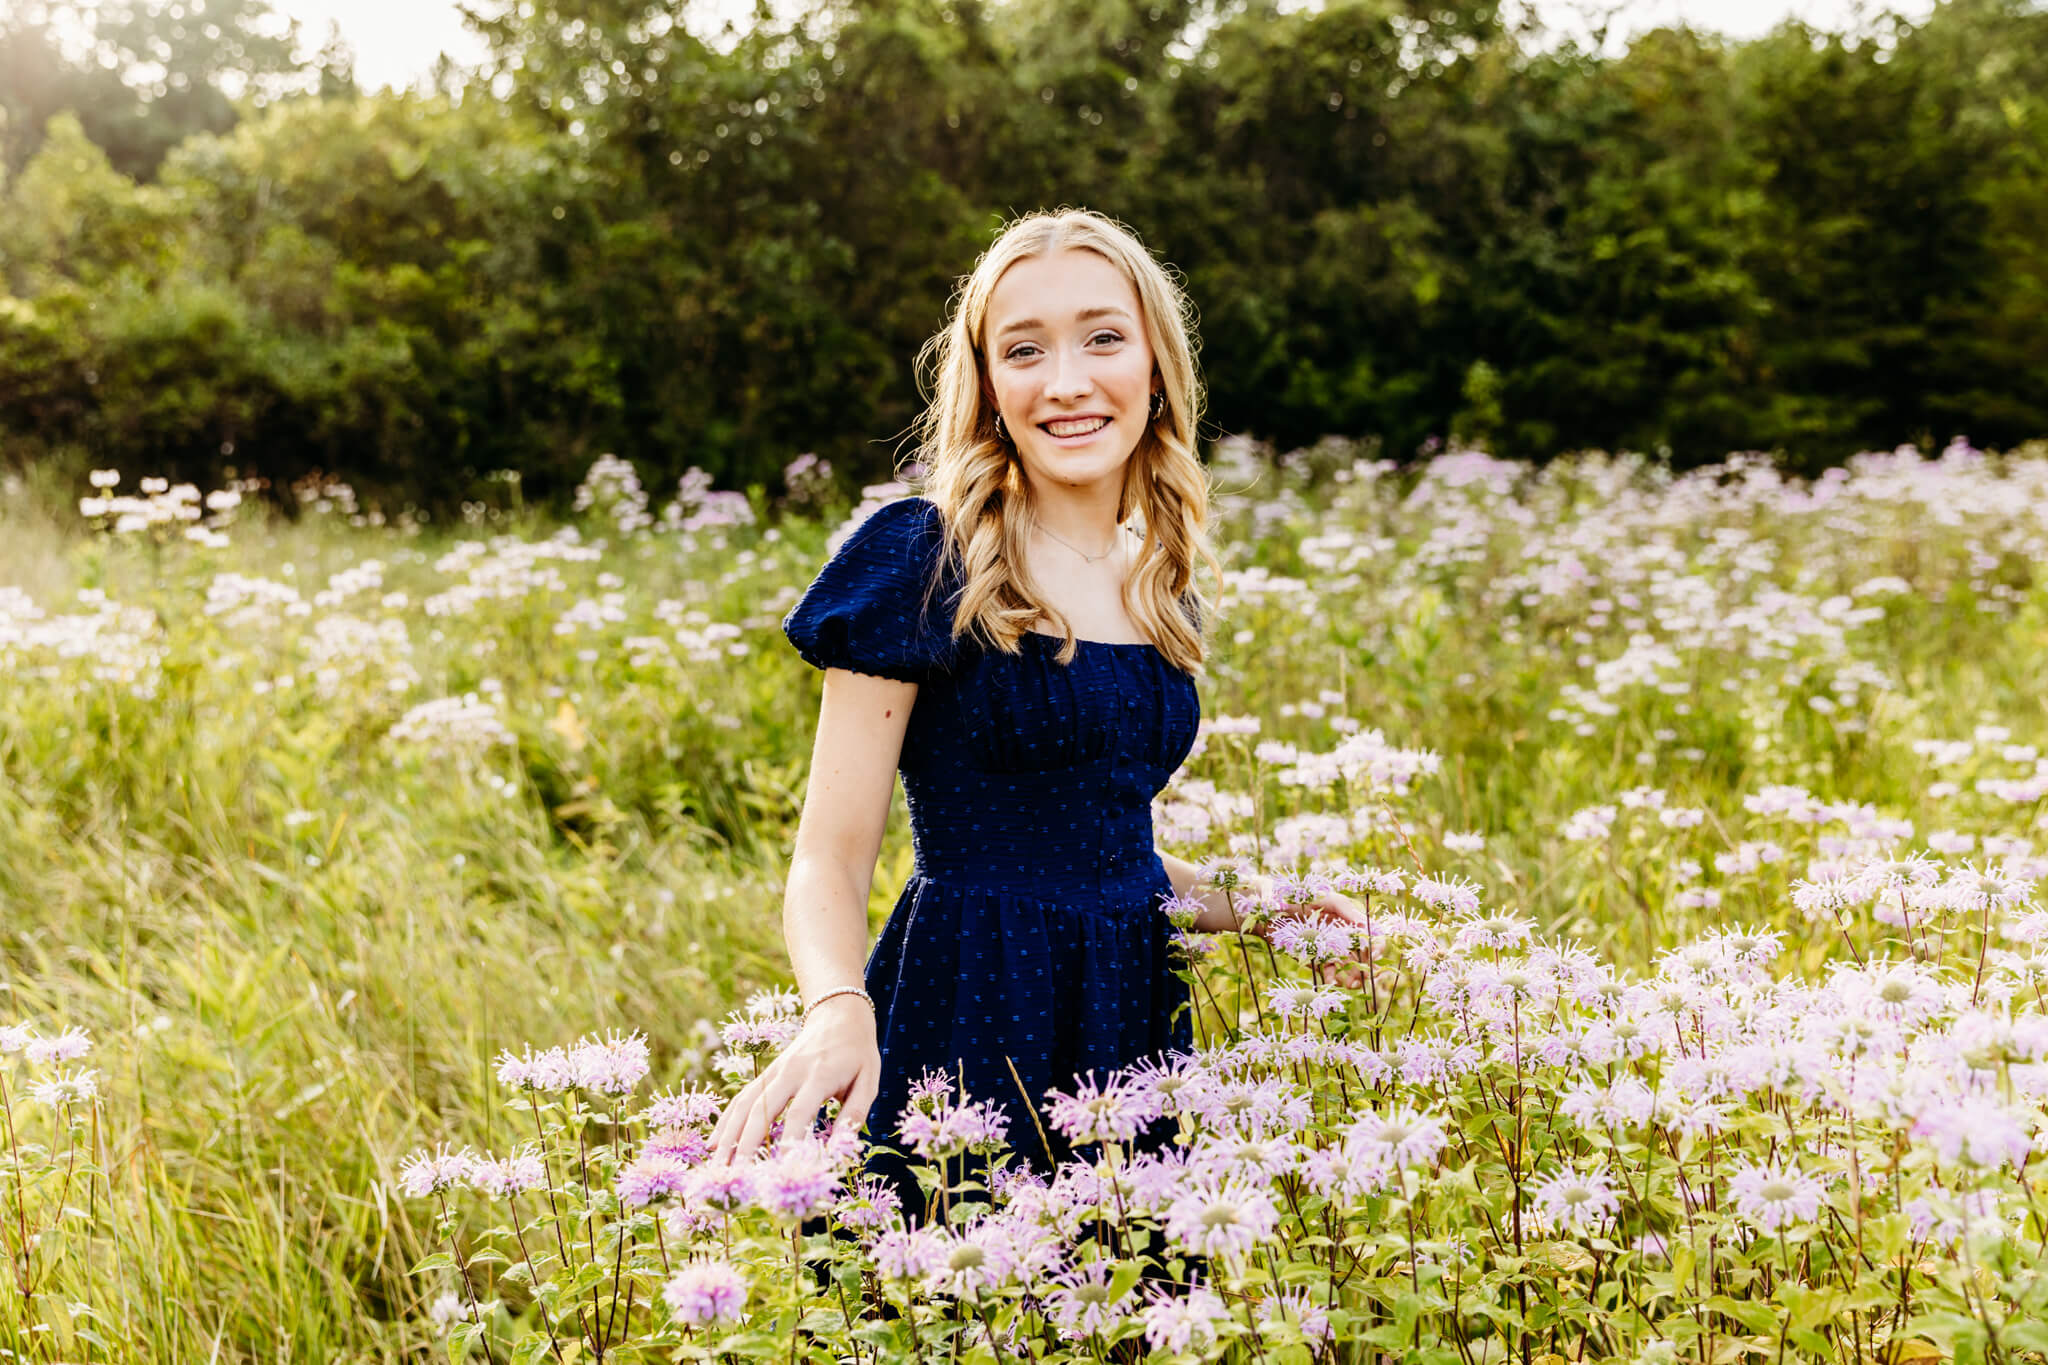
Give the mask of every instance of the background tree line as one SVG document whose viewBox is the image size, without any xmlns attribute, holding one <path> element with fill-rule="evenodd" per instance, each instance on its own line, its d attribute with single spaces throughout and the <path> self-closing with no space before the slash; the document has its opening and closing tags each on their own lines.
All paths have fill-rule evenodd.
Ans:
<svg viewBox="0 0 2048 1365">
<path fill-rule="evenodd" d="M 911 359 L 1002 220 L 1030 208 L 1080 203 L 1121 217 L 1182 274 L 1198 308 L 1213 431 L 1249 432 L 1290 448 L 1329 433 L 1380 436 L 1393 456 L 1448 434 L 1533 458 L 1575 448 L 1667 450 L 1679 466 L 1742 449 L 1779 449 L 1805 469 L 1906 440 L 2004 445 L 2048 430 L 2048 14 L 2026 0 L 1945 0 L 1928 21 L 1846 39 L 1790 24 L 1749 43 L 1659 29 L 1616 59 L 1544 44 L 1486 0 L 1335 0 L 1283 14 L 1268 0 L 829 0 L 737 30 L 692 29 L 680 0 L 478 0 L 492 64 L 473 78 L 442 71 L 436 95 L 359 94 L 334 44 L 308 64 L 266 29 L 263 0 L 128 0 L 33 7 L 0 20 L 0 459 L 213 477 L 230 469 L 283 481 L 316 467 L 390 496 L 445 503 L 509 467 L 534 497 L 562 497 L 600 451 L 631 458 L 651 484 L 697 464 L 728 485 L 774 485 L 793 454 L 814 450 L 863 479 L 886 469 L 921 403 Z M 56 22 L 67 12 L 95 46 L 67 56 Z"/>
</svg>

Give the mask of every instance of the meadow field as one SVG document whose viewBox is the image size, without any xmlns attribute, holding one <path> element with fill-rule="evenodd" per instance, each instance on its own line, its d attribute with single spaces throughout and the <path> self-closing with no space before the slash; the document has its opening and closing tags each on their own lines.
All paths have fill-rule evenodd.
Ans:
<svg viewBox="0 0 2048 1365">
<path fill-rule="evenodd" d="M 903 490 L 882 484 L 851 510 L 808 475 L 776 506 L 704 486 L 645 492 L 622 462 L 601 461 L 568 525 L 523 510 L 514 480 L 455 524 L 375 512 L 340 485 L 306 485 L 289 519 L 229 490 L 171 488 L 127 469 L 80 488 L 0 487 L 0 1360 L 120 1362 L 775 1359 L 1640 1361 L 2038 1359 L 2048 1352 L 2043 1176 L 2048 915 L 2034 905 L 2048 814 L 2048 449 L 1865 452 L 1807 483 L 1750 454 L 1678 475 L 1638 457 L 1578 454 L 1537 469 L 1462 450 L 1403 468 L 1336 440 L 1280 457 L 1233 439 L 1215 450 L 1216 542 L 1226 569 L 1196 751 L 1154 805 L 1158 843 L 1225 883 L 1259 869 L 1279 879 L 1257 906 L 1278 918 L 1333 887 L 1379 916 L 1365 935 L 1186 936 L 1202 1052 L 1176 1069 L 1065 1096 L 1054 1119 L 1103 1164 L 954 1195 L 941 1225 L 911 1234 L 840 1176 L 847 1153 L 788 1142 L 743 1190 L 712 1191 L 695 1168 L 716 1103 L 790 1032 L 779 902 L 820 692 L 778 625 L 849 521 Z M 972 1102 L 931 1094 L 917 1140 L 940 1160 L 995 1141 Z M 878 927 L 912 865 L 900 797 L 869 900 Z M 832 1214 L 853 1237 L 804 1248 L 831 1263 L 829 1285 L 792 1272 L 796 1218 Z M 1133 1158 L 1128 1123 L 1170 1115 L 1187 1141 L 1173 1160 Z M 1317 986 L 1319 962 L 1368 955 L 1357 987 Z"/>
</svg>

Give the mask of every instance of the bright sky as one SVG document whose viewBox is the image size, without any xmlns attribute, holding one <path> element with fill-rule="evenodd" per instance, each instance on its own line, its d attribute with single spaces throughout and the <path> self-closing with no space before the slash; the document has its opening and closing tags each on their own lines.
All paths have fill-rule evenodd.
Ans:
<svg viewBox="0 0 2048 1365">
<path fill-rule="evenodd" d="M 299 20 L 308 49 L 318 49 L 331 22 L 339 24 L 343 37 L 356 52 L 356 77 L 367 87 L 408 84 L 429 70 L 442 51 L 462 65 L 476 61 L 482 46 L 463 25 L 453 0 L 272 0 L 278 11 Z M 1590 31 L 1581 14 L 1609 11 L 1616 15 L 1609 34 L 1609 50 L 1619 50 L 1631 35 L 1667 23 L 1685 22 L 1740 38 L 1758 35 L 1788 17 L 1799 17 L 1818 29 L 1841 30 L 1887 7 L 1864 0 L 1530 0 L 1548 27 L 1582 38 Z M 1917 21 L 1933 10 L 1933 0 L 1897 0 L 1889 7 Z"/>
</svg>

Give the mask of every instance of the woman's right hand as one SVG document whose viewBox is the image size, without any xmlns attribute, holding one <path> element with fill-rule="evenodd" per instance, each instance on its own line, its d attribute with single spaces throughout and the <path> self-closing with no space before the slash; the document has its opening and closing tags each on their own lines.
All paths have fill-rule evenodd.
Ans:
<svg viewBox="0 0 2048 1365">
<path fill-rule="evenodd" d="M 857 1133 L 879 1088 L 880 1062 L 874 1011 L 860 996 L 845 994 L 827 999 L 811 1010 L 797 1038 L 731 1100 L 711 1134 L 712 1150 L 707 1163 L 730 1164 L 748 1159 L 761 1146 L 773 1121 L 781 1115 L 785 1132 L 809 1131 L 826 1099 L 840 1100 L 834 1131 Z"/>
</svg>

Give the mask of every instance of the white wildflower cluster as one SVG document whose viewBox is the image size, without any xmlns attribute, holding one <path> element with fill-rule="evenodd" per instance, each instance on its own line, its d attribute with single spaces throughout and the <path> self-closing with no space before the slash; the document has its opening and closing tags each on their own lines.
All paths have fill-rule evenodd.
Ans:
<svg viewBox="0 0 2048 1365">
<path fill-rule="evenodd" d="M 614 625 L 621 624 L 629 620 L 625 594 L 617 592 L 606 592 L 596 599 L 586 598 L 579 599 L 555 621 L 552 630 L 557 636 L 571 636 L 587 632 L 601 632 Z"/>
<path fill-rule="evenodd" d="M 516 739 L 505 725 L 497 708 L 474 693 L 458 697 L 439 698 L 413 706 L 393 725 L 387 736 L 389 742 L 400 747 L 414 748 L 434 756 L 473 755 L 497 746 L 513 745 Z"/>
<path fill-rule="evenodd" d="M 1317 791 L 1330 789 L 1343 780 L 1364 794 L 1383 793 L 1399 797 L 1409 794 L 1418 778 L 1435 775 L 1441 768 L 1441 755 L 1426 749 L 1406 749 L 1392 743 L 1382 731 L 1374 727 L 1343 736 L 1328 753 L 1305 752 L 1292 744 L 1268 741 L 1256 747 L 1263 761 L 1281 765 L 1274 778 L 1282 786 Z"/>
<path fill-rule="evenodd" d="M 164 649 L 163 636 L 156 614 L 147 608 L 121 605 L 98 589 L 79 589 L 76 599 L 87 611 L 50 616 L 19 588 L 0 586 L 0 671 L 51 681 L 82 675 L 95 682 L 118 685 L 144 699 L 156 695 Z"/>
<path fill-rule="evenodd" d="M 631 535 L 650 526 L 653 520 L 648 512 L 648 497 L 632 464 L 607 452 L 594 461 L 574 493 L 573 507 L 576 512 L 594 511 L 614 524 L 621 535 Z"/>
<path fill-rule="evenodd" d="M 795 457 L 783 470 L 783 481 L 789 503 L 794 506 L 814 506 L 828 494 L 832 486 L 832 467 L 830 462 L 811 452 L 806 452 Z"/>
<path fill-rule="evenodd" d="M 663 510 L 661 525 L 664 530 L 674 530 L 687 535 L 703 530 L 752 525 L 756 520 L 752 507 L 744 493 L 734 490 L 713 490 L 711 476 L 701 468 L 692 467 L 685 472 L 679 481 L 677 496 Z"/>
<path fill-rule="evenodd" d="M 326 586 L 314 595 L 314 605 L 323 609 L 342 606 L 358 596 L 377 591 L 383 586 L 387 565 L 381 560 L 372 558 L 352 567 L 338 571 L 331 575 Z"/>
<path fill-rule="evenodd" d="M 206 616 L 218 618 L 226 628 L 237 630 L 270 626 L 287 617 L 304 617 L 311 614 L 313 606 L 303 601 L 296 588 L 274 580 L 222 571 L 208 581 L 204 609 Z"/>
<path fill-rule="evenodd" d="M 1156 832 L 1161 841 L 1199 845 L 1207 842 L 1212 829 L 1228 829 L 1250 821 L 1256 810 L 1249 795 L 1221 789 L 1211 780 L 1188 777 L 1184 768 L 1156 798 L 1153 807 Z"/>
<path fill-rule="evenodd" d="M 534 543 L 504 536 L 486 542 L 464 541 L 435 562 L 435 571 L 448 576 L 460 575 L 466 580 L 426 599 L 422 606 L 429 617 L 459 617 L 469 615 L 485 602 L 518 603 L 530 597 L 567 593 L 569 586 L 556 566 L 561 563 L 596 562 L 604 555 L 600 548 L 583 544 L 573 528 L 566 528 L 551 537 Z"/>
<path fill-rule="evenodd" d="M 665 599 L 655 605 L 655 618 L 673 629 L 675 643 L 686 660 L 696 663 L 715 663 L 750 652 L 751 647 L 742 637 L 745 631 L 736 623 L 715 620 L 706 612 L 675 599 Z"/>
<path fill-rule="evenodd" d="M 42 1034 L 31 1023 L 0 1024 L 0 1068 L 22 1063 L 32 1071 L 25 1090 L 30 1099 L 57 1111 L 95 1101 L 99 1095 L 97 1070 L 65 1066 L 84 1058 L 93 1046 L 90 1037 L 82 1029 L 71 1027 L 52 1034 Z"/>
<path fill-rule="evenodd" d="M 1582 455 L 1533 470 L 1466 451 L 1439 457 L 1397 508 L 1376 484 L 1356 485 L 1343 500 L 1350 512 L 1399 516 L 1406 531 L 1400 553 L 1339 561 L 1331 572 L 1366 576 L 1391 617 L 1423 594 L 1455 585 L 1463 609 L 1499 622 L 1502 642 L 1573 667 L 1580 676 L 1562 681 L 1548 719 L 1590 738 L 1628 712 L 1651 711 L 1681 719 L 1697 710 L 1699 679 L 1721 673 L 1720 686 L 1748 694 L 1758 715 L 1783 718 L 1794 704 L 1840 735 L 1868 730 L 1873 697 L 1898 690 L 1877 624 L 1917 601 L 1963 588 L 1980 612 L 2009 615 L 2023 595 L 2007 566 L 2039 564 L 2048 554 L 2048 528 L 2032 509 L 2048 484 L 2039 459 L 1991 464 L 1959 441 L 1930 462 L 1912 448 L 1860 455 L 1808 486 L 1786 478 L 1761 457 L 1742 454 L 1671 477 L 1635 456 Z M 1926 560 L 1914 576 L 1872 575 L 1857 559 L 1874 538 L 1895 533 L 1902 524 L 1968 529 L 1974 541 L 1967 556 Z M 1388 643 L 1388 626 L 1376 621 L 1366 631 L 1368 645 Z M 1694 762 L 1705 751 L 1680 741 L 1667 753 Z M 1469 570 L 1482 562 L 1496 568 L 1480 581 Z M 1484 471 L 1460 483 L 1464 469 Z"/>
<path fill-rule="evenodd" d="M 291 485 L 296 500 L 305 511 L 318 516 L 341 515 L 353 525 L 381 522 L 381 518 L 373 516 L 366 519 L 359 507 L 356 491 L 345 481 L 321 471 L 315 471 L 302 476 Z"/>
<path fill-rule="evenodd" d="M 372 621 L 334 611 L 318 619 L 309 635 L 301 637 L 301 644 L 307 655 L 317 694 L 331 699 L 350 686 L 373 686 L 391 694 L 401 694 L 416 686 L 421 679 L 411 660 L 413 646 L 404 620 L 394 616 Z"/>
<path fill-rule="evenodd" d="M 140 481 L 140 497 L 112 493 L 111 489 L 119 483 L 119 471 L 94 471 L 89 479 L 95 487 L 106 491 L 79 499 L 80 514 L 116 535 L 129 535 L 184 526 L 189 538 L 211 544 L 216 537 L 198 525 L 208 509 L 229 512 L 241 501 L 238 492 L 223 489 L 203 497 L 196 485 L 188 483 L 171 484 L 166 478 L 146 477 Z"/>
</svg>

